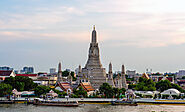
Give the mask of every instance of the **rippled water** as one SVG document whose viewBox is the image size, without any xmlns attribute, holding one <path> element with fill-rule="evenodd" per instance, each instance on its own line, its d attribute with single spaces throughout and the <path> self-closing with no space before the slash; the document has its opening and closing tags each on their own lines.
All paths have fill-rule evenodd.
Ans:
<svg viewBox="0 0 185 112">
<path fill-rule="evenodd" d="M 148 105 L 130 106 L 118 106 L 104 105 L 86 104 L 85 106 L 75 107 L 58 107 L 38 106 L 22 104 L 16 104 L 10 105 L 6 104 L 1 104 L 0 107 L 0 112 L 185 112 L 185 106 L 180 106 L 162 105 Z"/>
</svg>

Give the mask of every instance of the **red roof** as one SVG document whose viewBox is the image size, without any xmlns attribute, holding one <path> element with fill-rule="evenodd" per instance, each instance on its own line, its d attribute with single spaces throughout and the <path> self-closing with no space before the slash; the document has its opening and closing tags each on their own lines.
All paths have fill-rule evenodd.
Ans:
<svg viewBox="0 0 185 112">
<path fill-rule="evenodd" d="M 167 77 L 165 78 L 171 82 L 173 81 L 173 78 L 171 77 Z M 163 77 L 159 77 L 158 80 L 159 81 L 163 79 Z"/>
<path fill-rule="evenodd" d="M 21 76 L 32 77 L 36 77 L 38 75 L 36 74 L 16 74 L 16 76 Z"/>
<path fill-rule="evenodd" d="M 63 82 L 61 83 L 57 83 L 57 87 L 58 85 L 63 91 L 67 91 L 69 89 L 73 90 L 72 89 L 72 88 L 70 84 L 71 83 Z"/>
<path fill-rule="evenodd" d="M 91 85 L 89 82 L 81 82 L 80 85 L 85 91 L 89 92 L 90 91 L 94 91 L 95 90 Z"/>
<path fill-rule="evenodd" d="M 0 76 L 11 76 L 9 75 L 13 72 L 11 71 L 10 71 L 0 70 Z"/>
</svg>

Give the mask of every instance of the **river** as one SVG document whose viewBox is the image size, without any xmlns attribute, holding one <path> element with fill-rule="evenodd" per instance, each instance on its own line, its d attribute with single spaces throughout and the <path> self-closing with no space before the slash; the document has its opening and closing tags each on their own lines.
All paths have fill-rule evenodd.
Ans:
<svg viewBox="0 0 185 112">
<path fill-rule="evenodd" d="M 100 105 L 94 104 L 85 104 L 84 106 L 76 107 L 59 107 L 41 106 L 30 105 L 22 104 L 0 104 L 0 112 L 185 112 L 185 106 L 181 106 L 163 105 L 147 105 L 129 106 L 118 106 L 104 105 L 98 104 Z"/>
</svg>

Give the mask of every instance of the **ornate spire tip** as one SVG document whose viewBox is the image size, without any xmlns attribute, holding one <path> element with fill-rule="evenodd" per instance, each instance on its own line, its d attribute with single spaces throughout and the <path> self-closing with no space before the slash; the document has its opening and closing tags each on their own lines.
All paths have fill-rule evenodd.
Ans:
<svg viewBox="0 0 185 112">
<path fill-rule="evenodd" d="M 93 27 L 93 30 L 95 30 L 95 24 Z"/>
</svg>

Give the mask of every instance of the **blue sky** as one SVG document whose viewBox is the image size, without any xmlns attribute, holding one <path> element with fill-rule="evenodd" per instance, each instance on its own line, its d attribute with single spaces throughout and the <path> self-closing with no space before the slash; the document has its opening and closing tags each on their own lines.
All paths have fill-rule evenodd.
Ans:
<svg viewBox="0 0 185 112">
<path fill-rule="evenodd" d="M 24 66 L 34 66 L 37 71 L 47 71 L 52 67 L 57 67 L 58 62 L 62 61 L 63 69 L 70 68 L 73 70 L 80 64 L 84 66 L 87 59 L 90 37 L 93 25 L 95 25 L 98 33 L 98 38 L 101 54 L 101 60 L 104 67 L 107 68 L 110 61 L 113 63 L 113 70 L 117 71 L 121 69 L 121 64 L 125 64 L 126 68 L 132 70 L 136 70 L 139 72 L 145 72 L 145 68 L 151 68 L 155 71 L 164 72 L 174 72 L 180 69 L 185 69 L 185 54 L 183 51 L 185 48 L 185 9 L 184 7 L 185 1 L 181 0 L 139 0 L 78 0 L 0 0 L 0 67 L 5 65 L 13 67 L 16 69 L 20 69 Z"/>
</svg>

